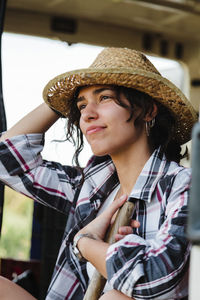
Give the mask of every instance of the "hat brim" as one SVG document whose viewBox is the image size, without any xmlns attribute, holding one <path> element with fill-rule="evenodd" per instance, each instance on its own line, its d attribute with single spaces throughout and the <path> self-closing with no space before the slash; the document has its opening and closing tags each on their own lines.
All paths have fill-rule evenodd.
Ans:
<svg viewBox="0 0 200 300">
<path fill-rule="evenodd" d="M 84 69 L 68 72 L 60 75 L 51 80 L 45 87 L 43 93 L 44 101 L 51 107 L 62 114 L 63 116 L 68 117 L 69 109 L 76 89 L 81 86 L 100 85 L 117 85 L 135 89 L 145 93 L 164 105 L 171 111 L 177 121 L 175 133 L 172 139 L 176 140 L 181 145 L 187 142 L 191 139 L 191 131 L 194 124 L 197 120 L 197 114 L 191 104 L 180 90 L 170 81 L 158 74 L 144 71 L 127 68 L 119 69 L 90 69 Z"/>
</svg>

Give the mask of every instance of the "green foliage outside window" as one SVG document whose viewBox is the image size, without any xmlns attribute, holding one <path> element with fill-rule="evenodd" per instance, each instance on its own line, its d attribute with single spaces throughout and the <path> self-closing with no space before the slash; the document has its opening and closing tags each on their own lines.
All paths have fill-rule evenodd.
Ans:
<svg viewBox="0 0 200 300">
<path fill-rule="evenodd" d="M 8 257 L 16 259 L 24 260 L 29 259 L 30 253 L 30 249 L 32 225 L 33 201 L 30 199 L 6 187 L 5 190 L 4 213 L 3 218 L 2 234 L 0 242 L 0 257 Z"/>
</svg>

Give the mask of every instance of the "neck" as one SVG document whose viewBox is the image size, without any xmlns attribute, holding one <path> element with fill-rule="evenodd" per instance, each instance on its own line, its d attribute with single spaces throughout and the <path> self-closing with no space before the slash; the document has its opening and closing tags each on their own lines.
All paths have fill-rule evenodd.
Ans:
<svg viewBox="0 0 200 300">
<path fill-rule="evenodd" d="M 116 168 L 121 187 L 120 190 L 120 195 L 125 194 L 129 195 L 131 192 L 135 184 L 137 179 L 141 172 L 145 164 L 150 157 L 151 156 L 151 152 L 149 147 L 147 143 L 145 143 L 147 144 L 142 146 L 138 145 L 138 148 L 135 144 L 134 149 L 129 149 L 122 154 L 115 156 L 114 154 L 112 157 L 113 162 Z"/>
</svg>

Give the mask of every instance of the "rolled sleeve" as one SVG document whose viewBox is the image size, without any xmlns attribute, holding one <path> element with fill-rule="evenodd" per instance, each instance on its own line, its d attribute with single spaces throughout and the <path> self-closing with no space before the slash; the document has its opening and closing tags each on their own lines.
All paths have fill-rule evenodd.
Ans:
<svg viewBox="0 0 200 300">
<path fill-rule="evenodd" d="M 64 166 L 59 163 L 43 160 L 40 152 L 43 150 L 44 138 L 43 134 L 29 134 L 27 135 L 20 135 L 4 141 L 0 143 L 0 180 L 12 188 L 45 205 L 47 205 L 65 213 L 68 211 L 67 205 L 73 201 L 75 191 L 75 187 L 81 179 L 80 171 L 77 169 L 70 166 Z"/>
<path fill-rule="evenodd" d="M 42 158 L 40 154 L 43 148 L 44 142 L 43 134 L 31 134 L 27 135 L 20 135 L 4 141 L 0 143 L 1 162 L 6 169 L 9 175 L 15 175 L 26 172 L 36 167 L 42 163 Z"/>
</svg>

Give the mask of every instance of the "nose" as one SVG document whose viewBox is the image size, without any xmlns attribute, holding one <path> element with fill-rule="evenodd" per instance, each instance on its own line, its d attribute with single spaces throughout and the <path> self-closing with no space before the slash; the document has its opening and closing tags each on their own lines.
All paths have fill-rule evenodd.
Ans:
<svg viewBox="0 0 200 300">
<path fill-rule="evenodd" d="M 97 105 L 93 103 L 88 103 L 86 107 L 84 109 L 81 115 L 81 117 L 85 122 L 89 122 L 91 120 L 96 120 L 98 118 Z"/>
</svg>

